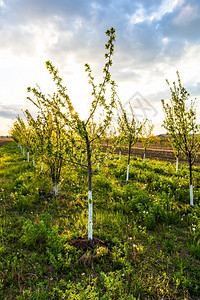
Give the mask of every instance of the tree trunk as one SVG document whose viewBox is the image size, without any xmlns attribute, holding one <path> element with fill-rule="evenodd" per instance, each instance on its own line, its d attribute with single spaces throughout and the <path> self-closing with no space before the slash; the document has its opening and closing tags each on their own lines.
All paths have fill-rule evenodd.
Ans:
<svg viewBox="0 0 200 300">
<path fill-rule="evenodd" d="M 119 150 L 119 160 L 121 160 L 121 150 Z"/>
<path fill-rule="evenodd" d="M 129 165 L 128 163 L 127 170 L 126 182 L 128 182 L 129 178 Z"/>
<path fill-rule="evenodd" d="M 146 147 L 144 150 L 143 161 L 145 161 L 146 155 Z"/>
<path fill-rule="evenodd" d="M 29 151 L 27 151 L 27 161 L 29 164 Z"/>
<path fill-rule="evenodd" d="M 179 160 L 178 156 L 177 155 L 176 162 L 176 172 L 178 172 Z"/>
<path fill-rule="evenodd" d="M 35 163 L 34 156 L 32 158 L 33 167 L 35 167 Z"/>
<path fill-rule="evenodd" d="M 58 189 L 59 185 L 58 182 L 53 182 L 53 192 L 54 196 L 58 196 L 58 191 L 59 187 Z"/>
<path fill-rule="evenodd" d="M 193 185 L 192 170 L 192 165 L 191 156 L 189 159 L 189 164 L 190 178 L 190 205 L 193 206 Z"/>
<path fill-rule="evenodd" d="M 91 157 L 91 149 L 90 142 L 88 138 L 88 137 L 87 133 L 85 139 L 86 140 L 87 150 L 87 158 L 88 176 L 88 240 L 92 241 L 93 237 L 93 209 L 92 192 L 92 174 Z"/>
<path fill-rule="evenodd" d="M 99 162 L 97 165 L 97 170 L 99 171 L 100 170 L 99 167 Z"/>
<path fill-rule="evenodd" d="M 131 147 L 131 142 L 129 142 L 128 155 L 128 160 L 127 173 L 126 181 L 127 183 L 129 179 L 129 175 L 130 161 Z"/>
<path fill-rule="evenodd" d="M 23 156 L 25 155 L 24 150 L 24 148 L 22 148 L 22 152 Z"/>
</svg>

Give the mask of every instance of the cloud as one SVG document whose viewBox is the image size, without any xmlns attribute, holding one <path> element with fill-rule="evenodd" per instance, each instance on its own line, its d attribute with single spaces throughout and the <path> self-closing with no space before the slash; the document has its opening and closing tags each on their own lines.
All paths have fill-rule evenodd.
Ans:
<svg viewBox="0 0 200 300">
<path fill-rule="evenodd" d="M 107 40 L 105 31 L 112 26 L 116 29 L 116 40 L 112 71 L 114 77 L 119 85 L 131 82 L 131 87 L 138 85 L 142 91 L 142 84 L 146 86 L 152 84 L 156 91 L 151 97 L 152 101 L 158 99 L 162 93 L 159 78 L 163 79 L 163 83 L 168 75 L 166 70 L 170 69 L 169 74 L 189 63 L 194 54 L 191 50 L 194 44 L 199 45 L 200 9 L 200 2 L 196 0 L 165 0 L 161 1 L 153 0 L 92 0 L 56 0 L 28 0 L 0 0 L 0 51 L 5 51 L 19 57 L 35 57 L 41 55 L 46 58 L 52 60 L 55 65 L 62 68 L 69 76 L 77 69 L 75 65 L 84 67 L 85 62 L 90 63 L 95 74 L 101 74 L 104 63 L 104 45 Z M 0 106 L 0 115 L 6 118 L 14 115 L 14 108 Z M 197 85 L 192 87 L 198 94 L 199 90 L 196 78 L 192 78 Z M 157 88 L 154 81 L 158 81 Z M 192 86 L 192 81 L 187 84 Z"/>
<path fill-rule="evenodd" d="M 26 53 L 34 55 L 36 51 L 41 51 L 41 48 L 45 48 L 46 55 L 50 57 L 54 57 L 60 62 L 65 60 L 69 55 L 73 55 L 78 63 L 88 62 L 88 58 L 94 62 L 102 58 L 102 50 L 104 52 L 105 30 L 112 26 L 116 28 L 118 48 L 120 52 L 119 61 L 123 62 L 126 69 L 126 60 L 122 60 L 125 54 L 130 64 L 130 67 L 143 68 L 152 64 L 165 60 L 172 61 L 182 56 L 184 52 L 186 41 L 199 36 L 198 30 L 200 21 L 199 14 L 200 6 L 198 2 L 192 1 L 189 4 L 178 1 L 163 1 L 159 7 L 156 0 L 130 1 L 115 0 L 103 1 L 60 0 L 56 1 L 51 0 L 35 1 L 14 0 L 9 2 L 5 8 L 0 8 L 4 12 L 2 21 L 0 27 L 0 37 L 2 42 L 0 48 L 9 49 L 15 53 Z M 37 46 L 40 41 L 41 47 L 37 50 Z M 163 43 L 164 38 L 167 42 Z"/>
<path fill-rule="evenodd" d="M 8 105 L 0 104 L 0 117 L 6 118 L 8 119 L 12 119 L 16 118 L 17 115 L 21 115 L 22 114 L 21 105 Z"/>
<path fill-rule="evenodd" d="M 200 11 L 200 2 L 194 1 L 185 1 L 185 4 L 180 7 L 178 7 L 174 11 L 169 13 L 164 16 L 160 25 L 160 28 L 164 36 L 169 37 L 180 40 L 184 40 L 190 42 L 199 42 L 200 39 L 199 34 L 200 18 L 199 19 Z"/>
</svg>

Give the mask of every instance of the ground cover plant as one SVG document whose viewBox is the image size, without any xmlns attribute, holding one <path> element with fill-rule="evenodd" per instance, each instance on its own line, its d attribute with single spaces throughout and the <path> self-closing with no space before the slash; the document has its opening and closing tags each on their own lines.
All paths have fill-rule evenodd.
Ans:
<svg viewBox="0 0 200 300">
<path fill-rule="evenodd" d="M 87 177 L 87 170 L 67 165 L 64 170 L 60 183 L 60 194 L 56 198 L 51 192 L 51 182 L 49 177 L 45 176 L 46 167 L 41 173 L 40 165 L 33 166 L 28 162 L 14 142 L 9 142 L 0 148 L 0 299 L 199 299 L 200 295 L 200 223 L 199 219 L 200 215 L 199 203 L 200 197 L 200 167 L 194 167 L 194 207 L 189 206 L 188 183 L 188 167 L 182 164 L 177 173 L 173 164 L 168 163 L 133 157 L 130 163 L 129 183 L 126 183 L 126 177 L 127 157 L 122 156 L 120 162 L 118 155 L 106 160 L 99 171 L 93 173 L 93 190 L 95 202 L 94 217 L 94 234 L 93 243 L 89 248 L 87 242 L 87 187 L 84 183 Z"/>
</svg>

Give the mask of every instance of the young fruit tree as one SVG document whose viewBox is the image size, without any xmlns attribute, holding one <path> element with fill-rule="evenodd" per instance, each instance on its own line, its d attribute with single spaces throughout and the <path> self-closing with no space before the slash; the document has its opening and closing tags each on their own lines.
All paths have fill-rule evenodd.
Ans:
<svg viewBox="0 0 200 300">
<path fill-rule="evenodd" d="M 18 145 L 22 149 L 21 141 L 22 137 L 22 132 L 21 127 L 18 121 L 19 120 L 15 120 L 11 129 L 9 133 L 10 136 L 12 136 L 12 138 Z"/>
<path fill-rule="evenodd" d="M 33 153 L 35 145 L 36 139 L 36 137 L 30 126 L 23 121 L 23 119 L 18 116 L 12 127 L 10 134 L 16 142 L 20 144 L 22 146 L 23 152 L 24 154 L 24 149 L 26 149 L 27 153 L 27 162 L 29 162 L 30 157 L 30 153 Z"/>
<path fill-rule="evenodd" d="M 142 128 L 144 125 L 144 123 L 138 122 L 136 121 L 133 109 L 130 103 L 129 102 L 130 110 L 130 119 L 127 112 L 123 107 L 121 102 L 118 98 L 118 102 L 121 112 L 121 114 L 118 109 L 118 130 L 119 134 L 118 141 L 119 144 L 128 144 L 128 154 L 127 167 L 127 171 L 126 182 L 128 182 L 129 178 L 130 159 L 131 149 L 136 143 L 138 140 L 142 130 Z"/>
<path fill-rule="evenodd" d="M 143 161 L 145 161 L 146 156 L 146 152 L 149 146 L 153 141 L 153 137 L 152 132 L 154 128 L 154 125 L 153 125 L 151 120 L 146 120 L 145 124 L 142 127 L 142 129 L 140 135 L 143 147 L 144 148 L 144 152 Z"/>
<path fill-rule="evenodd" d="M 181 154 L 180 144 L 179 146 L 178 142 L 177 144 L 173 137 L 169 136 L 168 139 L 169 142 L 173 150 L 175 158 L 176 158 L 176 172 L 178 172 L 179 164 L 179 158 Z"/>
<path fill-rule="evenodd" d="M 174 81 L 171 87 L 167 79 L 167 83 L 170 87 L 171 97 L 169 105 L 162 99 L 162 103 L 165 116 L 164 124 L 163 125 L 169 135 L 171 139 L 171 143 L 173 144 L 173 148 L 177 150 L 183 157 L 187 159 L 189 166 L 189 173 L 190 181 L 189 179 L 190 189 L 190 205 L 193 205 L 193 186 L 192 167 L 198 154 L 199 149 L 200 145 L 200 127 L 197 123 L 196 118 L 195 101 L 191 100 L 190 106 L 187 104 L 189 99 L 190 94 L 187 91 L 182 85 L 178 71 L 177 70 L 178 83 L 178 87 Z"/>
<path fill-rule="evenodd" d="M 114 150 L 114 147 L 113 146 L 115 141 L 116 135 L 116 130 L 113 124 L 111 124 L 105 133 L 102 141 L 103 141 L 104 146 L 106 151 L 106 159 L 108 156 L 108 154 L 112 154 Z"/>
<path fill-rule="evenodd" d="M 80 158 L 80 151 L 86 153 L 86 166 L 88 173 L 88 240 L 92 242 L 93 236 L 93 210 L 92 187 L 92 166 L 95 162 L 94 151 L 94 145 L 97 140 L 98 142 L 111 123 L 115 101 L 115 82 L 111 79 L 110 68 L 112 64 L 112 57 L 114 53 L 115 29 L 111 28 L 105 32 L 108 37 L 108 41 L 105 46 L 106 50 L 105 56 L 106 62 L 103 71 L 104 75 L 102 81 L 99 85 L 99 89 L 95 84 L 89 64 L 85 64 L 85 71 L 87 72 L 89 79 L 89 83 L 92 88 L 92 94 L 93 100 L 92 100 L 88 116 L 83 121 L 79 116 L 78 112 L 76 112 L 70 99 L 66 92 L 66 88 L 62 84 L 62 80 L 58 75 L 58 70 L 53 66 L 51 62 L 46 62 L 46 65 L 49 71 L 53 76 L 53 80 L 55 81 L 60 98 L 61 105 L 67 108 L 67 116 L 62 112 L 60 110 L 60 114 L 73 133 L 72 138 L 77 145 L 73 149 L 73 154 L 71 149 L 69 156 L 71 160 L 71 162 L 76 164 L 81 165 Z M 111 91 L 110 101 L 107 103 L 106 96 L 106 89 L 109 84 Z M 97 124 L 96 119 L 96 114 L 100 112 L 102 113 L 101 122 Z"/>
<path fill-rule="evenodd" d="M 21 127 L 21 122 L 19 122 L 20 117 L 18 116 L 17 115 L 17 120 L 15 120 L 11 129 L 10 130 L 9 135 L 13 137 L 12 138 L 18 145 L 18 146 L 23 154 L 24 156 L 24 149 L 22 145 L 23 141 L 23 131 Z"/>
<path fill-rule="evenodd" d="M 58 195 L 59 185 L 61 174 L 63 168 L 66 163 L 67 155 L 68 143 L 66 125 L 62 118 L 61 118 L 59 114 L 60 109 L 60 104 L 59 95 L 55 94 L 51 97 L 50 95 L 46 96 L 42 94 L 39 88 L 28 88 L 28 92 L 32 92 L 35 97 L 35 101 L 29 97 L 26 97 L 38 108 L 38 115 L 36 119 L 33 118 L 30 112 L 26 109 L 25 113 L 29 125 L 35 133 L 37 140 L 37 153 L 41 158 L 47 167 L 52 181 L 53 193 L 56 197 Z"/>
</svg>

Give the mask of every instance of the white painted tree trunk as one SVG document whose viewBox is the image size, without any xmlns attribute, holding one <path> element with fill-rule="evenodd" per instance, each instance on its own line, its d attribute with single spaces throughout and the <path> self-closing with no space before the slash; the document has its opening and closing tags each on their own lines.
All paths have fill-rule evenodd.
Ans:
<svg viewBox="0 0 200 300">
<path fill-rule="evenodd" d="M 190 188 L 190 205 L 193 206 L 194 205 L 193 200 L 193 186 L 191 183 Z"/>
<path fill-rule="evenodd" d="M 121 149 L 119 152 L 119 160 L 121 160 Z"/>
<path fill-rule="evenodd" d="M 126 182 L 128 182 L 129 178 L 129 165 L 128 163 L 127 172 Z"/>
<path fill-rule="evenodd" d="M 88 190 L 88 203 L 89 207 L 87 208 L 89 208 L 88 217 L 88 240 L 92 240 L 93 238 L 93 208 L 92 195 L 92 191 L 90 190 Z"/>
<path fill-rule="evenodd" d="M 27 161 L 29 164 L 29 151 L 27 151 Z"/>
<path fill-rule="evenodd" d="M 24 148 L 22 148 L 22 152 L 23 156 L 25 155 Z"/>
<path fill-rule="evenodd" d="M 33 167 L 35 167 L 35 163 L 34 156 L 32 158 Z"/>
<path fill-rule="evenodd" d="M 58 186 L 59 186 L 57 182 L 55 183 L 53 183 L 53 194 L 56 196 L 58 196 Z"/>
<path fill-rule="evenodd" d="M 177 156 L 176 163 L 176 172 L 178 172 L 179 160 Z"/>
<path fill-rule="evenodd" d="M 100 170 L 99 167 L 99 162 L 97 165 L 97 170 L 99 171 Z"/>
<path fill-rule="evenodd" d="M 43 171 L 43 164 L 41 164 L 41 171 Z"/>
<path fill-rule="evenodd" d="M 143 156 L 143 161 L 145 161 L 145 155 L 146 157 L 145 152 Z"/>
</svg>

